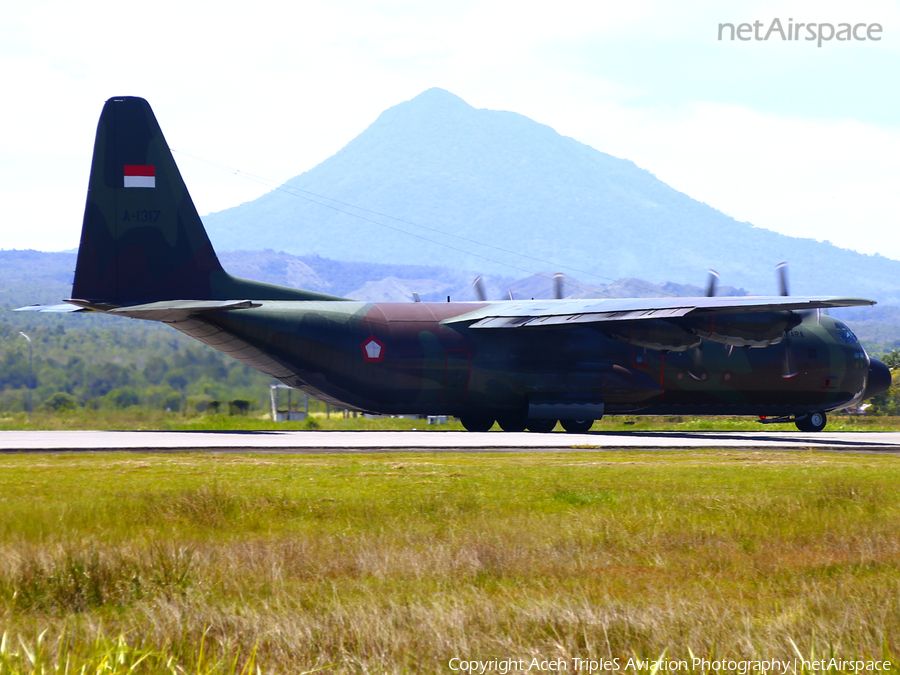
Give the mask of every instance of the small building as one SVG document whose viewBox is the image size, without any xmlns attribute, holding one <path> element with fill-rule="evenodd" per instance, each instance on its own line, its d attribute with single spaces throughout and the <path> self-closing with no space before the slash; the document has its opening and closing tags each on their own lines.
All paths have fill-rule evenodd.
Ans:
<svg viewBox="0 0 900 675">
<path fill-rule="evenodd" d="M 271 412 L 273 421 L 279 422 L 290 421 L 302 421 L 306 420 L 309 414 L 309 398 L 308 394 L 302 392 L 298 392 L 298 398 L 302 396 L 302 410 L 296 410 L 293 406 L 292 396 L 293 388 L 283 384 L 272 384 L 270 387 L 270 392 Z M 287 403 L 286 408 L 282 409 L 279 404 L 279 392 L 282 390 L 287 390 Z"/>
</svg>

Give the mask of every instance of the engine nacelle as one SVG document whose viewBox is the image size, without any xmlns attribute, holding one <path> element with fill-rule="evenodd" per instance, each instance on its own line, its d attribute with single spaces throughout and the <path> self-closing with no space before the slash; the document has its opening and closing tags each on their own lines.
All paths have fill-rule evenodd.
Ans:
<svg viewBox="0 0 900 675">
<path fill-rule="evenodd" d="M 764 347 L 780 343 L 784 338 L 784 333 L 802 323 L 802 317 L 793 312 L 762 312 L 764 313 L 724 314 L 692 318 L 687 321 L 690 330 L 699 337 L 727 345 L 738 347 Z"/>
<path fill-rule="evenodd" d="M 603 332 L 612 338 L 628 344 L 655 350 L 680 352 L 697 347 L 701 342 L 701 337 L 691 330 L 678 325 L 668 320 L 656 319 L 642 320 L 608 324 L 602 326 Z"/>
</svg>

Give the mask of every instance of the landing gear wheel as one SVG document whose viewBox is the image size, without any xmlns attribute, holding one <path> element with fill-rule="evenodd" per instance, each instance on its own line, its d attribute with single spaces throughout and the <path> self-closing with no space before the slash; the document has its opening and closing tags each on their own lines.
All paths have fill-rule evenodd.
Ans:
<svg viewBox="0 0 900 675">
<path fill-rule="evenodd" d="M 494 419 L 488 416 L 480 415 L 462 415 L 459 419 L 466 430 L 472 432 L 485 432 L 490 430 L 494 423 Z"/>
<path fill-rule="evenodd" d="M 560 422 L 567 433 L 584 433 L 590 430 L 594 422 L 592 419 L 582 420 L 565 420 L 560 420 Z"/>
<path fill-rule="evenodd" d="M 510 414 L 512 415 L 502 415 L 498 417 L 497 422 L 503 431 L 510 432 L 522 432 L 526 430 L 527 419 L 522 415 Z"/>
<path fill-rule="evenodd" d="M 802 418 L 795 421 L 795 424 L 798 430 L 805 432 L 818 432 L 823 430 L 827 423 L 827 415 L 823 412 L 813 412 Z"/>
<path fill-rule="evenodd" d="M 557 423 L 557 420 L 537 419 L 532 419 L 527 421 L 527 428 L 529 432 L 544 433 L 548 433 L 553 431 Z"/>
</svg>

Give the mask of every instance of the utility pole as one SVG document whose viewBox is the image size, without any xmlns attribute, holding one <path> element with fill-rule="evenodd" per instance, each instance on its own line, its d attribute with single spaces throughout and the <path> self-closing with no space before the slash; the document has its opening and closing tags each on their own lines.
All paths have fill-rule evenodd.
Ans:
<svg viewBox="0 0 900 675">
<path fill-rule="evenodd" d="M 21 331 L 18 333 L 27 340 L 29 345 L 29 369 L 30 373 L 29 380 L 27 384 L 28 392 L 28 420 L 31 421 L 32 407 L 32 386 L 34 381 L 33 358 L 32 340 L 28 335 Z"/>
</svg>

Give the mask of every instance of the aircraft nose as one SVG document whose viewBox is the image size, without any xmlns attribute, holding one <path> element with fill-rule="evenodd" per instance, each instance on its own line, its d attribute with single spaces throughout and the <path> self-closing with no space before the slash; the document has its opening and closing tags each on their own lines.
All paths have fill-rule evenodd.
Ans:
<svg viewBox="0 0 900 675">
<path fill-rule="evenodd" d="M 891 386 L 892 378 L 890 369 L 883 363 L 876 359 L 871 359 L 868 374 L 867 384 L 862 398 L 867 399 L 877 395 L 885 391 Z"/>
</svg>

